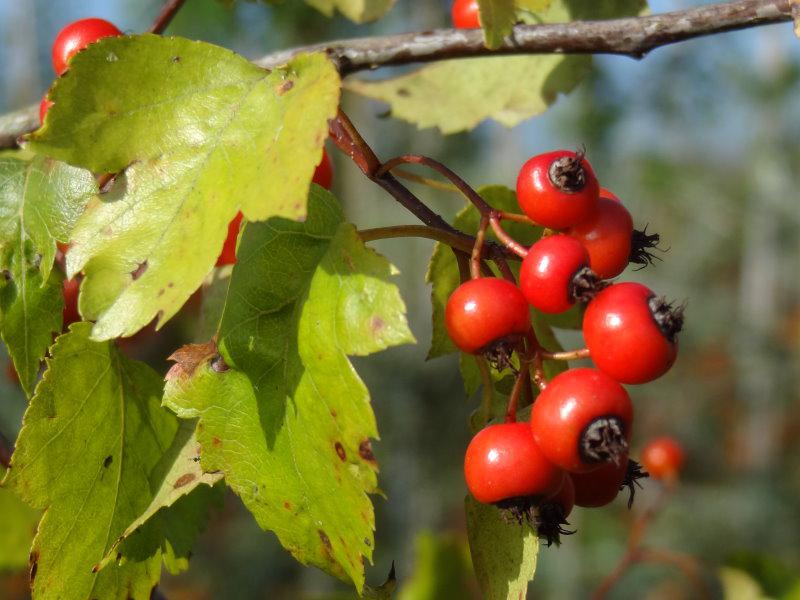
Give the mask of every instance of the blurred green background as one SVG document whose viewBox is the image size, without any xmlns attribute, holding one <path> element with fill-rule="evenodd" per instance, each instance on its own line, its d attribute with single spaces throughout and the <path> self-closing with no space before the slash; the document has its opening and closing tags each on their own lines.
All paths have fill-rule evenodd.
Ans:
<svg viewBox="0 0 800 600">
<path fill-rule="evenodd" d="M 511 130 L 487 123 L 470 133 L 446 137 L 383 117 L 384 106 L 347 95 L 344 102 L 351 117 L 382 158 L 415 151 L 448 163 L 475 186 L 492 182 L 513 186 L 517 170 L 528 156 L 552 148 L 584 146 L 603 184 L 621 197 L 639 225 L 660 233 L 667 252 L 653 268 L 622 274 L 689 305 L 679 360 L 669 374 L 656 383 L 630 388 L 637 408 L 636 449 L 654 435 L 673 434 L 687 447 L 689 459 L 681 486 L 648 533 L 645 544 L 691 554 L 701 560 L 715 594 L 723 593 L 713 576 L 723 564 L 748 571 L 767 597 L 800 597 L 800 501 L 800 197 L 796 181 L 800 168 L 800 46 L 788 24 L 716 36 L 660 49 L 642 61 L 598 56 L 592 76 L 545 114 Z M 403 240 L 376 244 L 402 271 L 399 282 L 419 346 L 395 349 L 354 363 L 370 388 L 382 436 L 375 448 L 386 498 L 375 497 L 377 520 L 375 565 L 368 569 L 368 583 L 382 584 L 394 561 L 402 600 L 478 597 L 465 556 L 461 462 L 468 437 L 467 418 L 475 403 L 464 398 L 455 357 L 424 361 L 430 336 L 429 287 L 423 282 L 432 243 Z M 162 580 L 166 598 L 350 598 L 349 589 L 318 571 L 300 567 L 283 551 L 272 534 L 261 532 L 237 499 L 231 496 L 198 542 L 188 573 Z M 274 49 L 327 39 L 425 29 L 448 25 L 449 1 L 399 0 L 389 16 L 376 24 L 357 27 L 338 17 L 331 21 L 295 0 L 273 8 L 243 2 L 230 9 L 213 0 L 189 0 L 168 32 L 223 45 L 254 58 Z M 0 113 L 37 102 L 53 77 L 48 55 L 51 40 L 64 24 L 87 15 L 105 17 L 127 31 L 145 30 L 160 7 L 160 0 L 0 1 Z M 601 510 L 577 509 L 569 520 L 578 531 L 559 547 L 542 548 L 529 598 L 584 599 L 622 556 L 631 519 L 658 496 L 659 484 L 646 480 L 631 514 L 621 501 Z M 362 228 L 415 221 L 332 148 L 336 168 L 335 189 L 353 221 Z M 690 598 L 696 595 L 676 569 L 653 565 L 633 568 L 612 593 L 611 598 Z M 168 352 L 194 334 L 195 318 L 190 314 L 170 324 L 158 341 L 135 346 L 132 351 L 165 372 Z M 21 392 L 4 379 L 0 383 L 0 432 L 14 439 L 26 404 Z M 448 217 L 462 205 L 455 195 L 414 187 L 427 202 Z M 0 598 L 25 597 L 25 574 L 0 573 Z M 696 2 L 657 0 L 650 3 L 655 12 L 688 7 Z M 761 598 L 742 583 L 729 586 L 729 598 Z M 581 343 L 572 332 L 561 336 L 566 348 Z"/>
</svg>

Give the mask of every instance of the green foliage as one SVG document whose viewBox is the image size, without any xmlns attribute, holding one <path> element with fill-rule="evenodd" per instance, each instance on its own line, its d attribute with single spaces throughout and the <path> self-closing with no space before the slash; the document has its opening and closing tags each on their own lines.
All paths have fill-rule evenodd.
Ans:
<svg viewBox="0 0 800 600">
<path fill-rule="evenodd" d="M 478 503 L 469 495 L 465 501 L 469 543 L 473 566 L 484 598 L 488 600 L 504 600 L 508 598 L 525 598 L 528 584 L 533 579 L 536 567 L 539 542 L 536 533 L 529 525 L 510 522 L 503 519 L 497 507 Z"/>
<path fill-rule="evenodd" d="M 204 473 L 200 466 L 200 447 L 195 434 L 195 421 L 181 421 L 179 430 L 154 471 L 151 481 L 161 482 L 146 510 L 126 529 L 110 549 L 102 563 L 101 568 L 115 559 L 119 552 L 127 558 L 147 559 L 160 549 L 164 551 L 165 561 L 172 572 L 188 568 L 188 561 L 196 535 L 205 526 L 209 509 L 213 505 L 222 505 L 224 486 L 216 484 L 222 481 L 222 473 Z"/>
<path fill-rule="evenodd" d="M 178 420 L 160 408 L 161 380 L 148 366 L 127 359 L 110 343 L 89 342 L 91 324 L 79 323 L 58 339 L 47 361 L 47 370 L 27 410 L 12 461 L 4 482 L 28 504 L 44 511 L 31 553 L 35 577 L 32 584 L 33 598 L 147 598 L 160 577 L 160 552 L 93 573 L 93 568 L 105 555 L 117 537 L 146 510 L 153 497 L 151 477 L 178 432 Z"/>
<path fill-rule="evenodd" d="M 11 490 L 0 487 L 0 571 L 23 569 L 28 563 L 30 549 L 40 516 L 39 512 L 29 507 L 18 498 Z M 5 475 L 6 470 L 0 465 L 0 479 Z"/>
<path fill-rule="evenodd" d="M 398 600 L 436 600 L 448 598 L 471 598 L 470 582 L 472 575 L 469 554 L 464 540 L 451 535 L 437 535 L 427 532 L 420 533 L 415 542 L 415 566 L 413 574 L 408 578 L 397 596 Z"/>
<path fill-rule="evenodd" d="M 502 44 L 503 38 L 511 32 L 512 28 L 516 21 L 515 0 L 479 0 L 479 6 L 480 22 L 484 31 L 485 43 L 488 48 L 497 48 Z"/>
<path fill-rule="evenodd" d="M 76 225 L 67 262 L 68 274 L 85 271 L 80 304 L 83 316 L 97 321 L 91 336 L 97 340 L 130 336 L 157 316 L 159 325 L 174 315 L 211 270 L 225 238 L 228 223 L 240 208 L 249 220 L 262 220 L 272 216 L 303 218 L 307 192 L 327 134 L 327 120 L 335 115 L 339 97 L 339 77 L 333 65 L 322 55 L 297 56 L 287 66 L 267 72 L 227 50 L 204 43 L 145 35 L 107 38 L 78 54 L 70 64 L 69 76 L 58 79 L 50 95 L 54 102 L 43 127 L 30 136 L 30 149 L 100 172 L 115 172 L 126 168 L 109 193 L 94 199 Z"/>
<path fill-rule="evenodd" d="M 200 418 L 198 429 L 203 471 L 222 471 L 228 484 L 241 498 L 263 528 L 274 531 L 283 545 L 301 562 L 313 564 L 341 578 L 352 580 L 360 591 L 364 582 L 363 560 L 372 556 L 374 517 L 368 494 L 376 491 L 376 465 L 369 441 L 378 434 L 367 391 L 346 356 L 361 356 L 414 340 L 405 322 L 405 307 L 391 279 L 394 267 L 360 242 L 353 227 L 343 222 L 343 215 L 334 197 L 315 185 L 310 193 L 308 218 L 301 223 L 278 218 L 245 226 L 219 332 L 220 349 L 231 370 L 218 373 L 211 363 L 217 351 L 212 344 L 187 349 L 170 375 L 164 402 L 182 417 Z"/>
<path fill-rule="evenodd" d="M 0 280 L 0 332 L 12 358 L 24 391 L 30 395 L 39 372 L 40 364 L 54 333 L 61 329 L 62 296 L 60 275 L 51 272 L 56 251 L 56 241 L 65 241 L 84 206 L 97 187 L 90 173 L 49 159 L 37 158 L 25 160 L 9 156 L 0 159 L 0 268 L 8 274 Z"/>
<path fill-rule="evenodd" d="M 351 80 L 346 83 L 347 89 L 389 104 L 392 116 L 412 123 L 421 128 L 438 127 L 444 135 L 472 129 L 486 119 L 492 119 L 508 127 L 512 127 L 527 119 L 543 112 L 556 101 L 558 95 L 570 92 L 590 72 L 591 60 L 588 56 L 539 55 L 478 58 L 434 63 L 408 74 L 382 81 Z M 540 23 L 564 22 L 576 19 L 600 19 L 636 15 L 647 8 L 644 0 L 607 0 L 587 2 L 583 0 L 553 0 L 545 5 L 539 2 L 523 2 L 516 16 L 527 22 Z M 484 0 L 481 4 L 481 16 L 484 20 L 487 45 L 498 45 L 513 23 L 509 0 Z M 547 8 L 535 13 L 530 10 Z"/>
</svg>

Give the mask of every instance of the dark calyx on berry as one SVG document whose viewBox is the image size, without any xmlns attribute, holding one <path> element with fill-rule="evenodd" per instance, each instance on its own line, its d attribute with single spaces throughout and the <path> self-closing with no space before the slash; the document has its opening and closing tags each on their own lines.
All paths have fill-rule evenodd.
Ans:
<svg viewBox="0 0 800 600">
<path fill-rule="evenodd" d="M 555 187 L 564 192 L 569 193 L 574 193 L 580 191 L 585 187 L 587 178 L 585 169 L 582 164 L 584 154 L 579 152 L 574 156 L 564 156 L 557 159 L 551 163 L 548 173 L 550 180 Z"/>
<path fill-rule="evenodd" d="M 627 504 L 628 509 L 631 509 L 634 500 L 635 490 L 636 487 L 642 488 L 642 486 L 639 482 L 640 479 L 647 478 L 650 476 L 648 472 L 644 471 L 639 463 L 633 459 L 629 459 L 627 465 L 626 473 L 621 486 L 620 489 L 621 490 L 627 487 L 629 490 L 629 496 Z"/>
<path fill-rule="evenodd" d="M 518 348 L 523 337 L 519 335 L 513 334 L 497 340 L 484 349 L 481 353 L 484 357 L 496 370 L 501 372 L 508 369 L 516 376 L 517 370 L 513 365 L 512 358 L 513 352 Z"/>
<path fill-rule="evenodd" d="M 558 546 L 561 544 L 560 535 L 573 535 L 577 530 L 570 530 L 565 528 L 564 525 L 570 525 L 565 516 L 563 507 L 557 503 L 544 502 L 539 507 L 536 513 L 534 524 L 535 524 L 538 536 L 544 539 L 549 547 L 554 543 Z"/>
<path fill-rule="evenodd" d="M 597 293 L 609 285 L 606 281 L 602 280 L 593 270 L 585 266 L 578 270 L 572 278 L 569 287 L 569 297 L 575 301 L 588 302 L 595 297 Z"/>
<path fill-rule="evenodd" d="M 682 329 L 684 321 L 685 303 L 675 307 L 673 302 L 669 302 L 663 297 L 653 296 L 648 301 L 649 308 L 657 325 L 669 342 L 675 343 L 677 339 L 677 335 Z"/>
<path fill-rule="evenodd" d="M 653 265 L 655 260 L 663 260 L 654 254 L 650 250 L 657 250 L 661 252 L 667 252 L 667 250 L 663 250 L 659 247 L 660 241 L 660 236 L 658 233 L 648 234 L 646 224 L 643 230 L 633 229 L 631 241 L 631 250 L 629 260 L 630 263 L 640 265 L 640 269 L 649 265 Z"/>
<path fill-rule="evenodd" d="M 604 463 L 611 462 L 618 464 L 626 455 L 628 448 L 628 444 L 625 438 L 624 425 L 618 417 L 599 417 L 590 422 L 581 435 L 580 442 L 580 451 L 582 456 L 587 462 Z"/>
</svg>

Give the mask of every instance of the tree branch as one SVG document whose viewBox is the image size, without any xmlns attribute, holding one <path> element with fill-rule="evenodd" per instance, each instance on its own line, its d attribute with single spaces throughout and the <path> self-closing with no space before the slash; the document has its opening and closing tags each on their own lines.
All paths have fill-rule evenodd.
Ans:
<svg viewBox="0 0 800 600">
<path fill-rule="evenodd" d="M 158 15 L 149 29 L 149 32 L 157 34 L 163 33 L 179 10 L 180 10 L 186 0 L 168 0 Z"/>
<path fill-rule="evenodd" d="M 485 47 L 482 30 L 457 30 L 449 29 L 323 43 L 272 53 L 255 62 L 261 66 L 271 68 L 284 64 L 296 54 L 314 51 L 325 51 L 336 64 L 342 75 L 380 67 L 467 57 L 526 54 L 613 54 L 641 58 L 655 48 L 707 35 L 793 20 L 793 0 L 739 0 L 656 15 L 599 21 L 579 21 L 567 23 L 534 25 L 517 25 L 499 48 L 491 50 Z"/>
<path fill-rule="evenodd" d="M 657 15 L 600 21 L 579 21 L 561 24 L 517 25 L 499 48 L 490 50 L 483 45 L 483 31 L 444 29 L 425 32 L 327 42 L 275 52 L 255 61 L 260 67 L 271 68 L 284 64 L 294 56 L 303 52 L 324 51 L 329 55 L 342 75 L 381 67 L 468 57 L 533 54 L 613 54 L 641 58 L 655 48 L 717 33 L 791 21 L 798 10 L 794 0 L 739 0 Z M 38 127 L 38 104 L 0 117 L 0 148 L 14 147 L 18 137 Z M 167 4 L 165 12 L 175 6 L 179 8 L 182 2 L 174 1 Z"/>
</svg>

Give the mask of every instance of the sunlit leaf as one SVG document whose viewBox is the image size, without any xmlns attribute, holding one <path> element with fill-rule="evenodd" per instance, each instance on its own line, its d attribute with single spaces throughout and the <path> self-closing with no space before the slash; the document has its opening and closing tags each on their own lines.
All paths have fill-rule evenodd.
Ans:
<svg viewBox="0 0 800 600">
<path fill-rule="evenodd" d="M 130 561 L 95 572 L 92 568 L 103 558 L 117 537 L 146 510 L 152 499 L 151 478 L 178 431 L 178 420 L 160 407 L 161 378 L 146 365 L 128 360 L 110 343 L 89 342 L 90 323 L 73 324 L 70 333 L 59 337 L 47 362 L 48 368 L 26 412 L 5 483 L 28 504 L 44 511 L 31 552 L 33 574 L 32 591 L 34 599 L 64 598 L 103 599 L 147 598 L 160 577 L 161 557 L 158 551 L 138 562 Z"/>
<path fill-rule="evenodd" d="M 29 507 L 16 496 L 11 489 L 0 488 L 0 572 L 10 570 L 19 570 L 27 567 L 32 543 L 40 516 L 39 512 Z M 0 480 L 5 474 L 6 470 L 0 465 Z"/>
<path fill-rule="evenodd" d="M 159 325 L 175 314 L 212 268 L 226 236 L 228 223 L 240 208 L 248 220 L 262 220 L 275 215 L 300 219 L 306 214 L 306 195 L 327 134 L 327 121 L 337 113 L 340 81 L 333 64 L 323 55 L 304 55 L 269 73 L 226 49 L 183 39 L 146 35 L 106 38 L 76 55 L 66 76 L 59 78 L 49 94 L 55 103 L 44 126 L 29 136 L 31 149 L 103 173 L 126 169 L 109 192 L 93 200 L 75 228 L 67 263 L 69 275 L 85 270 L 80 306 L 83 316 L 97 321 L 91 337 L 98 340 L 131 335 L 157 316 Z"/>
<path fill-rule="evenodd" d="M 283 545 L 301 562 L 313 564 L 362 588 L 364 579 L 363 560 L 372 556 L 374 515 L 368 494 L 376 491 L 376 465 L 369 441 L 378 434 L 367 391 L 346 356 L 365 355 L 414 340 L 406 324 L 404 304 L 391 280 L 394 268 L 383 258 L 363 245 L 352 226 L 343 222 L 341 209 L 331 195 L 315 185 L 310 195 L 308 219 L 301 223 L 278 218 L 245 226 L 219 333 L 220 349 L 230 369 L 220 368 L 214 344 L 185 348 L 169 375 L 164 402 L 182 417 L 199 418 L 198 433 L 203 471 L 222 471 L 228 484 L 241 498 L 263 528 L 274 531 Z"/>
</svg>

